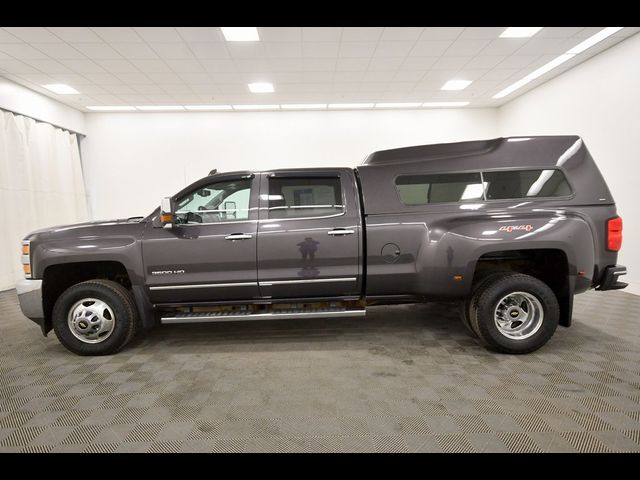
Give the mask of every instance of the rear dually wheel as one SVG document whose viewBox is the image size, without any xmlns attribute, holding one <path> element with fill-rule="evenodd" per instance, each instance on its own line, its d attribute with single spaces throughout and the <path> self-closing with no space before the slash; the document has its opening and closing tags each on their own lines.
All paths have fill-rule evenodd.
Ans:
<svg viewBox="0 0 640 480">
<path fill-rule="evenodd" d="M 558 301 L 553 291 L 543 281 L 528 275 L 517 273 L 492 275 L 488 281 L 473 295 L 469 309 L 469 320 L 473 329 L 484 344 L 500 352 L 516 354 L 533 352 L 543 346 L 553 335 L 558 325 L 560 313 Z"/>
</svg>

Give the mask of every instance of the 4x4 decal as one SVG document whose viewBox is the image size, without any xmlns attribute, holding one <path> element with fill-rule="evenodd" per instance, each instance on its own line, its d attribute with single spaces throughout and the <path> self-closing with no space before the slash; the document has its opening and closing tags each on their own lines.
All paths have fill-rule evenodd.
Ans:
<svg viewBox="0 0 640 480">
<path fill-rule="evenodd" d="M 534 227 L 530 224 L 525 224 L 527 225 L 513 225 L 503 226 L 499 228 L 499 231 L 505 231 L 509 233 L 513 231 L 526 230 L 524 231 L 529 232 L 534 229 L 532 228 Z"/>
</svg>

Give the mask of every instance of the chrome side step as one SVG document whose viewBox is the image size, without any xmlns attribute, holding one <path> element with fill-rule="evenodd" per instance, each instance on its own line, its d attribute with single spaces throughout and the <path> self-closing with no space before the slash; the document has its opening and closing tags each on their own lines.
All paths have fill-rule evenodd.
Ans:
<svg viewBox="0 0 640 480">
<path fill-rule="evenodd" d="M 294 318 L 315 318 L 338 317 L 363 317 L 366 313 L 364 309 L 357 310 L 337 309 L 321 309 L 310 311 L 299 311 L 283 309 L 281 312 L 258 313 L 222 312 L 177 313 L 171 316 L 161 317 L 161 324 L 201 323 L 235 321 L 264 320 L 274 320 Z"/>
</svg>

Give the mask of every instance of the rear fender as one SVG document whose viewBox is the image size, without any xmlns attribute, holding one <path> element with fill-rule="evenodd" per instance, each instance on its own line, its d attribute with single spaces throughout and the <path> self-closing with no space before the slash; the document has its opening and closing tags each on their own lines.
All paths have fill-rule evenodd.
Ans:
<svg viewBox="0 0 640 480">
<path fill-rule="evenodd" d="M 594 244 L 592 232 L 587 222 L 579 216 L 562 210 L 536 209 L 528 213 L 518 212 L 517 216 L 510 213 L 483 214 L 472 216 L 462 216 L 438 219 L 429 226 L 429 240 L 421 251 L 416 263 L 421 266 L 418 278 L 422 290 L 430 295 L 448 297 L 465 297 L 470 293 L 476 267 L 480 257 L 491 252 L 517 250 L 557 249 L 563 252 L 567 257 L 569 277 L 575 277 L 581 272 L 575 287 L 576 293 L 589 289 L 592 282 L 594 259 Z"/>
</svg>

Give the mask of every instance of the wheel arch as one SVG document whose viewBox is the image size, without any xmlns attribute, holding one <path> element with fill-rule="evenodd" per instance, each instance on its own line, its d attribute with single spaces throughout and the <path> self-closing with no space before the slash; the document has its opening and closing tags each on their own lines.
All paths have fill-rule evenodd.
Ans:
<svg viewBox="0 0 640 480">
<path fill-rule="evenodd" d="M 560 325 L 568 328 L 571 324 L 572 311 L 576 277 L 575 266 L 571 259 L 570 254 L 564 249 L 557 246 L 551 246 L 542 248 L 511 248 L 487 251 L 480 255 L 475 261 L 471 269 L 472 285 L 493 272 L 502 271 L 508 271 L 530 275 L 542 281 L 549 286 L 556 296 L 560 306 Z"/>
<path fill-rule="evenodd" d="M 45 318 L 43 328 L 45 335 L 52 329 L 51 317 L 55 303 L 61 294 L 71 286 L 87 280 L 102 279 L 115 281 L 128 290 L 135 292 L 133 288 L 131 278 L 123 262 L 108 260 L 100 261 L 72 262 L 51 264 L 47 266 L 43 272 L 42 301 Z"/>
</svg>

